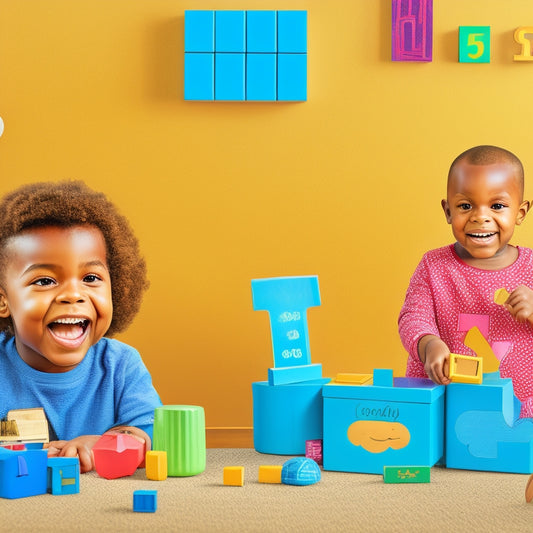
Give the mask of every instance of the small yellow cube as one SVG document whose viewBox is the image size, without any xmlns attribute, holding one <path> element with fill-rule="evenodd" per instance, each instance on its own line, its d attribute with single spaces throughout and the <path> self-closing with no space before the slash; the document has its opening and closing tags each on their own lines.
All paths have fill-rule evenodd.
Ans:
<svg viewBox="0 0 533 533">
<path fill-rule="evenodd" d="M 147 451 L 146 456 L 145 465 L 147 478 L 151 480 L 155 480 L 159 481 L 167 479 L 168 472 L 167 471 L 167 455 L 166 451 L 152 451 Z"/>
<path fill-rule="evenodd" d="M 223 468 L 223 484 L 231 486 L 244 486 L 244 466 L 228 466 Z"/>
<path fill-rule="evenodd" d="M 282 467 L 281 465 L 260 465 L 259 468 L 259 474 L 258 481 L 261 483 L 281 483 Z"/>
</svg>

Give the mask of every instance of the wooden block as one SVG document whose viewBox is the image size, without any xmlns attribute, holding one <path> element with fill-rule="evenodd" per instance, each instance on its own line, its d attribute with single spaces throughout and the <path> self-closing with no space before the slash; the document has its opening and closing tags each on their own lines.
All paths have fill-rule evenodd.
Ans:
<svg viewBox="0 0 533 533">
<path fill-rule="evenodd" d="M 261 483 L 265 483 L 280 484 L 281 482 L 282 465 L 260 465 L 259 470 L 258 481 Z"/>
<path fill-rule="evenodd" d="M 223 468 L 223 484 L 230 486 L 244 486 L 244 466 L 228 466 Z"/>
</svg>

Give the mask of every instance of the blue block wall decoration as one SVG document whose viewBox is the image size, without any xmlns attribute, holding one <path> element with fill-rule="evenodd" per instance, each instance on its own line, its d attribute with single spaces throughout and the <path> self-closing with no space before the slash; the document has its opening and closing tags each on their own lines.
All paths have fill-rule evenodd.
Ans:
<svg viewBox="0 0 533 533">
<path fill-rule="evenodd" d="M 307 11 L 270 11 L 258 10 L 242 11 L 220 10 L 213 11 L 195 10 L 185 10 L 185 22 L 184 99 L 206 101 L 307 101 Z M 228 54 L 244 54 L 244 62 L 236 58 L 226 58 Z M 219 67 L 223 67 L 223 72 L 219 73 Z"/>
<path fill-rule="evenodd" d="M 453 383 L 447 386 L 446 401 L 446 466 L 450 468 L 529 474 L 533 473 L 533 422 L 531 418 L 519 419 L 520 403 L 514 395 L 511 379 L 503 379 L 493 375 L 485 374 L 483 384 L 473 384 Z"/>
<path fill-rule="evenodd" d="M 443 457 L 444 425 L 444 386 L 436 385 L 430 379 L 412 378 L 395 378 L 392 385 L 360 385 L 328 384 L 323 387 L 324 406 L 323 455 L 323 469 L 328 470 L 381 474 L 385 465 L 402 466 L 418 465 L 431 467 Z M 387 374 L 378 372 L 377 381 L 382 383 Z"/>
</svg>

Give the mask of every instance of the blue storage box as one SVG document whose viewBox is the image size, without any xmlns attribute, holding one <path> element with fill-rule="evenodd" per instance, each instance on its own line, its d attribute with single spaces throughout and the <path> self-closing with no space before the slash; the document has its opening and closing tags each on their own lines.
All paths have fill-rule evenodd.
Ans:
<svg viewBox="0 0 533 533">
<path fill-rule="evenodd" d="M 323 415 L 322 390 L 323 385 L 329 382 L 331 378 L 323 378 L 310 381 L 280 385 L 271 385 L 267 382 L 252 382 L 253 402 L 254 448 L 257 452 L 269 454 L 290 455 L 305 455 L 306 440 L 322 439 Z"/>
<path fill-rule="evenodd" d="M 324 418 L 323 443 L 323 470 L 383 474 L 383 466 L 433 466 L 443 457 L 444 429 L 444 386 L 435 384 L 429 379 L 400 377 L 393 380 L 391 371 L 380 369 L 374 371 L 374 381 L 359 385 L 346 385 L 333 382 L 323 386 Z"/>
</svg>

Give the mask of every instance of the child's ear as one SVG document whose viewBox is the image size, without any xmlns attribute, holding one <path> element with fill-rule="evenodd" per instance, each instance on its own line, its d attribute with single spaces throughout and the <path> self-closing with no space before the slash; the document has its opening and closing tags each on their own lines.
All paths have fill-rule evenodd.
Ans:
<svg viewBox="0 0 533 533">
<path fill-rule="evenodd" d="M 523 201 L 521 205 L 517 214 L 516 223 L 518 226 L 522 223 L 531 207 L 531 202 L 529 201 Z"/>
<path fill-rule="evenodd" d="M 446 217 L 446 219 L 448 224 L 451 224 L 451 214 L 447 200 L 443 199 L 441 202 L 441 205 Z"/>
<path fill-rule="evenodd" d="M 6 318 L 10 316 L 10 313 L 8 304 L 7 297 L 3 289 L 0 288 L 0 318 Z"/>
</svg>

